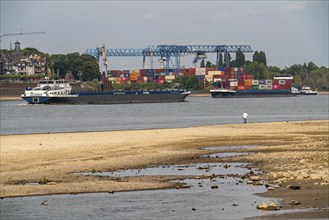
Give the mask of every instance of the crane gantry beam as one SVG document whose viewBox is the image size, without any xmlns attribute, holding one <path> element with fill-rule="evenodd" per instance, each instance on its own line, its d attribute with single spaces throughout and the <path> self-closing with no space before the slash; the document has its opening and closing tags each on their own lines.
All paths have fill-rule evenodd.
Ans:
<svg viewBox="0 0 329 220">
<path fill-rule="evenodd" d="M 204 55 L 204 57 L 206 53 L 217 53 L 217 58 L 216 63 L 218 67 L 219 61 L 219 54 L 224 52 L 225 62 L 227 67 L 229 64 L 228 54 L 232 52 L 236 52 L 240 50 L 242 52 L 253 52 L 252 48 L 248 45 L 157 45 L 151 46 L 143 49 L 106 49 L 106 57 L 117 56 L 143 56 L 143 68 L 145 65 L 145 57 L 159 57 L 166 61 L 164 68 L 169 69 L 169 61 L 172 57 L 176 58 L 176 67 L 179 68 L 180 66 L 180 57 L 184 55 L 195 55 L 194 63 L 200 58 L 197 56 Z M 84 53 L 95 57 L 99 60 L 101 53 L 100 47 L 93 49 L 87 49 Z"/>
<path fill-rule="evenodd" d="M 23 35 L 38 34 L 45 34 L 45 32 L 22 32 L 22 31 L 18 33 L 6 33 L 4 34 L 0 33 L 0 51 L 1 49 L 1 38 L 4 36 L 14 36 Z"/>
<path fill-rule="evenodd" d="M 45 34 L 45 32 L 21 32 L 19 33 L 12 33 L 0 34 L 0 36 L 13 36 L 20 35 L 35 34 Z"/>
</svg>

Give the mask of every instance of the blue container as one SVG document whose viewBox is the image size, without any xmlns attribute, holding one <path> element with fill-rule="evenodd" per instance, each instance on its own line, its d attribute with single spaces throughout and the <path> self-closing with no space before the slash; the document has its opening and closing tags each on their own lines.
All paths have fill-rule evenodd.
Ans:
<svg viewBox="0 0 329 220">
<path fill-rule="evenodd" d="M 200 80 L 204 80 L 205 76 L 203 75 L 197 75 L 197 78 Z"/>
</svg>

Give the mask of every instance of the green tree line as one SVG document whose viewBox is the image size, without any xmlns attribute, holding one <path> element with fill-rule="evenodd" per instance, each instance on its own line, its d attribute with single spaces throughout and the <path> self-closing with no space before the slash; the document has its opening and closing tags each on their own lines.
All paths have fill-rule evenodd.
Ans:
<svg viewBox="0 0 329 220">
<path fill-rule="evenodd" d="M 284 69 L 274 66 L 267 66 L 266 55 L 264 51 L 255 51 L 252 57 L 253 59 L 252 61 L 246 60 L 244 54 L 238 49 L 234 61 L 229 54 L 229 66 L 234 67 L 241 67 L 245 68 L 246 72 L 253 75 L 255 79 L 271 79 L 275 76 L 282 75 L 289 75 L 293 76 L 293 86 L 299 89 L 306 85 L 310 86 L 314 89 L 317 89 L 321 91 L 329 91 L 329 68 L 323 66 L 319 67 L 312 62 L 301 64 L 295 64 L 291 66 Z M 217 66 L 208 61 L 206 65 L 203 59 L 199 67 L 212 67 Z M 219 65 L 220 69 L 225 67 L 225 65 L 222 54 L 220 54 Z"/>
</svg>

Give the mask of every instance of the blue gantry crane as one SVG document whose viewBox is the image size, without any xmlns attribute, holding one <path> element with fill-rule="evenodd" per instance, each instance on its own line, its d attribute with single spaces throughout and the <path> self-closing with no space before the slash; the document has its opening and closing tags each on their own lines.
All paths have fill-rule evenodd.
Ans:
<svg viewBox="0 0 329 220">
<path fill-rule="evenodd" d="M 193 63 L 195 63 L 200 59 L 206 58 L 206 53 L 217 53 L 216 64 L 219 67 L 220 58 L 220 54 L 224 54 L 224 60 L 227 68 L 229 65 L 229 53 L 236 52 L 239 50 L 244 53 L 249 52 L 253 52 L 252 48 L 248 45 L 161 45 L 149 46 L 143 49 L 105 49 L 104 44 L 94 49 L 87 49 L 83 54 L 88 54 L 94 56 L 98 60 L 102 57 L 104 62 L 107 66 L 107 61 L 106 57 L 119 56 L 143 56 L 143 68 L 145 68 L 145 61 L 146 57 L 159 57 L 159 61 L 162 62 L 165 69 L 169 69 L 170 63 L 174 69 L 180 69 L 180 60 L 182 56 L 193 55 L 195 56 Z"/>
</svg>

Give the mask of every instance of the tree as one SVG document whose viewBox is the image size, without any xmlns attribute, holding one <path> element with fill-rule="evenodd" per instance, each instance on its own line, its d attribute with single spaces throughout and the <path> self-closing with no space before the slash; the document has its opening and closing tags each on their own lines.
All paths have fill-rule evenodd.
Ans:
<svg viewBox="0 0 329 220">
<path fill-rule="evenodd" d="M 203 58 L 200 64 L 200 68 L 204 68 L 205 66 L 205 62 Z"/>
<path fill-rule="evenodd" d="M 59 77 L 63 78 L 65 76 L 67 69 L 67 67 L 66 56 L 62 54 L 57 54 L 55 55 L 51 55 L 50 58 L 51 59 L 53 64 L 51 68 L 55 75 L 58 74 L 59 74 Z"/>
<path fill-rule="evenodd" d="M 257 62 L 260 63 L 261 58 L 260 57 L 260 53 L 258 51 L 254 51 L 256 52 L 253 54 L 253 62 Z"/>
<path fill-rule="evenodd" d="M 224 68 L 225 66 L 223 58 L 223 53 L 220 53 L 219 56 L 219 64 L 217 65 L 220 65 L 216 68 Z"/>
<path fill-rule="evenodd" d="M 265 52 L 261 51 L 260 51 L 260 63 L 262 63 L 266 66 L 267 66 L 267 62 Z"/>
<path fill-rule="evenodd" d="M 70 53 L 66 55 L 67 70 L 72 72 L 73 75 L 75 79 L 78 79 L 79 77 L 79 73 L 81 70 L 81 69 L 83 62 L 81 58 L 79 53 L 77 52 L 73 53 Z"/>
<path fill-rule="evenodd" d="M 256 62 L 264 64 L 266 66 L 267 64 L 265 52 L 261 51 L 260 52 L 256 51 L 255 52 L 253 56 L 253 62 Z"/>
<path fill-rule="evenodd" d="M 272 78 L 277 75 L 279 75 L 281 71 L 280 68 L 279 68 L 275 66 L 268 66 L 267 69 L 269 73 L 271 78 Z"/>
<path fill-rule="evenodd" d="M 96 79 L 99 80 L 101 76 L 99 70 L 99 68 L 98 63 L 93 62 L 89 61 L 83 63 L 81 69 L 82 73 L 81 77 L 83 82 L 84 81 L 91 81 Z"/>
<path fill-rule="evenodd" d="M 312 62 L 309 62 L 307 65 L 307 70 L 310 72 L 317 69 L 319 68 Z"/>
<path fill-rule="evenodd" d="M 236 57 L 235 59 L 236 63 L 235 65 L 236 67 L 240 67 L 244 65 L 245 63 L 245 56 L 241 50 L 240 48 L 239 48 L 236 53 Z"/>
<path fill-rule="evenodd" d="M 266 67 L 263 63 L 253 62 L 248 65 L 246 65 L 244 66 L 249 74 L 250 74 L 254 75 L 255 79 L 269 79 L 269 72 Z"/>
<path fill-rule="evenodd" d="M 206 67 L 212 67 L 214 65 L 209 61 L 206 62 Z"/>
</svg>

